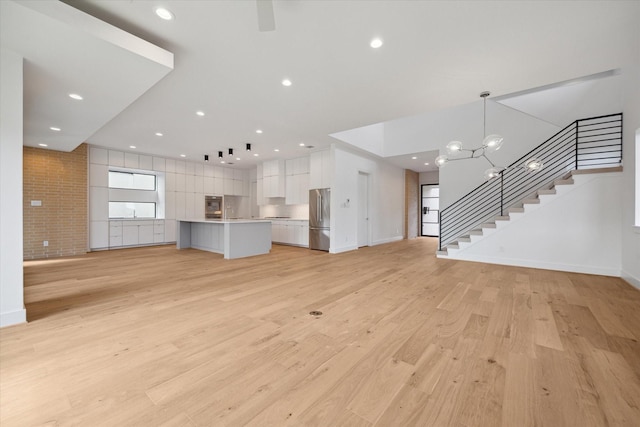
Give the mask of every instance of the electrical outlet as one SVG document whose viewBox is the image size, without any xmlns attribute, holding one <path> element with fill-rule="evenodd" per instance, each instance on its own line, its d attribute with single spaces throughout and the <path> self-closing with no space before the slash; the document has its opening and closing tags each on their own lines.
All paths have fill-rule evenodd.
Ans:
<svg viewBox="0 0 640 427">
<path fill-rule="evenodd" d="M 48 247 L 49 243 L 48 240 L 44 240 L 43 242 L 43 246 L 46 247 Z"/>
</svg>

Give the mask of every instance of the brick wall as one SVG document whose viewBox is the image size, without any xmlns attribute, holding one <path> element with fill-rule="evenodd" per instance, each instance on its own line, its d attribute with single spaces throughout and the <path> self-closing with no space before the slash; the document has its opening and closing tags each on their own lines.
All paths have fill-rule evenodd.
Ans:
<svg viewBox="0 0 640 427">
<path fill-rule="evenodd" d="M 37 259 L 84 254 L 87 250 L 87 144 L 82 144 L 72 152 L 64 152 L 28 147 L 23 148 L 23 183 L 24 259 Z M 41 200 L 42 206 L 37 207 L 31 206 L 31 200 Z M 44 240 L 48 241 L 48 247 L 43 246 Z"/>
<path fill-rule="evenodd" d="M 420 217 L 419 212 L 419 173 L 409 170 L 405 170 L 405 217 L 404 238 L 409 239 L 415 238 L 418 236 L 419 222 Z"/>
</svg>

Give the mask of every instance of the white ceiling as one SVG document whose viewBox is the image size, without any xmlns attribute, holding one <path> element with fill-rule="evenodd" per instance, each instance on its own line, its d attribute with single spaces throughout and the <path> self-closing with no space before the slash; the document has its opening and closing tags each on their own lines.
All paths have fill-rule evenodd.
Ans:
<svg viewBox="0 0 640 427">
<path fill-rule="evenodd" d="M 175 157 L 185 153 L 193 161 L 231 147 L 243 157 L 235 166 L 245 167 L 276 156 L 289 158 L 309 152 L 300 143 L 322 148 L 336 141 L 331 134 L 419 114 L 426 114 L 476 102 L 481 91 L 490 89 L 494 98 L 622 67 L 631 45 L 629 38 L 637 35 L 638 2 L 594 1 L 523 1 L 501 2 L 471 1 L 274 1 L 276 31 L 259 33 L 255 1 L 125 1 L 67 0 L 70 5 L 175 54 L 175 69 L 87 139 L 90 143 L 127 150 L 134 144 L 140 152 Z M 160 2 L 175 14 L 174 21 L 161 21 L 152 8 Z M 102 76 L 87 75 L 74 77 L 75 82 L 102 88 Z M 381 37 L 385 44 L 377 50 L 368 45 L 373 36 Z M 245 156 L 244 144 L 249 142 L 260 157 Z M 290 88 L 279 84 L 285 76 L 294 82 Z M 102 48 L 92 50 L 91 61 L 102 54 Z M 195 116 L 198 109 L 206 112 L 204 117 Z M 126 76 L 135 79 L 139 72 Z"/>
<path fill-rule="evenodd" d="M 173 69 L 173 55 L 167 51 L 59 2 L 27 1 L 15 2 L 1 1 L 0 39 L 3 47 L 24 56 L 24 144 L 30 146 L 46 144 L 51 148 L 64 151 L 73 150 L 128 106 Z M 82 94 L 84 99 L 79 101 L 68 98 L 70 93 Z M 52 131 L 49 127 L 58 127 L 60 131 Z"/>
</svg>

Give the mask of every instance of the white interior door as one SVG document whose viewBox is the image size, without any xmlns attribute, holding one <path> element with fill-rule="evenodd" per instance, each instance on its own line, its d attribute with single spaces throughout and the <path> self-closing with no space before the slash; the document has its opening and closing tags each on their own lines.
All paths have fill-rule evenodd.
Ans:
<svg viewBox="0 0 640 427">
<path fill-rule="evenodd" d="M 358 247 L 369 246 L 369 222 L 369 175 L 365 173 L 360 172 L 358 178 L 358 198 L 357 207 L 358 231 L 357 237 Z"/>
</svg>

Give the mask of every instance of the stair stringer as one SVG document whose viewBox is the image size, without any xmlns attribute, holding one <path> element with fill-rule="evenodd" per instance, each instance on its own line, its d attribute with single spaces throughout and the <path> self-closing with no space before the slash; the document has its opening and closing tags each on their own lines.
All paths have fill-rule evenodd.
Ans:
<svg viewBox="0 0 640 427">
<path fill-rule="evenodd" d="M 481 236 L 477 231 L 458 239 L 444 251 L 439 251 L 437 257 L 444 258 L 593 274 L 621 276 L 621 238 L 622 172 L 606 173 L 572 173 L 572 185 L 553 185 L 554 191 L 540 191 L 536 193 L 538 202 L 524 203 L 523 208 L 515 209 L 504 217 L 497 217 L 494 223 L 489 223 L 482 227 Z M 562 183 L 570 184 L 571 180 Z"/>
</svg>

